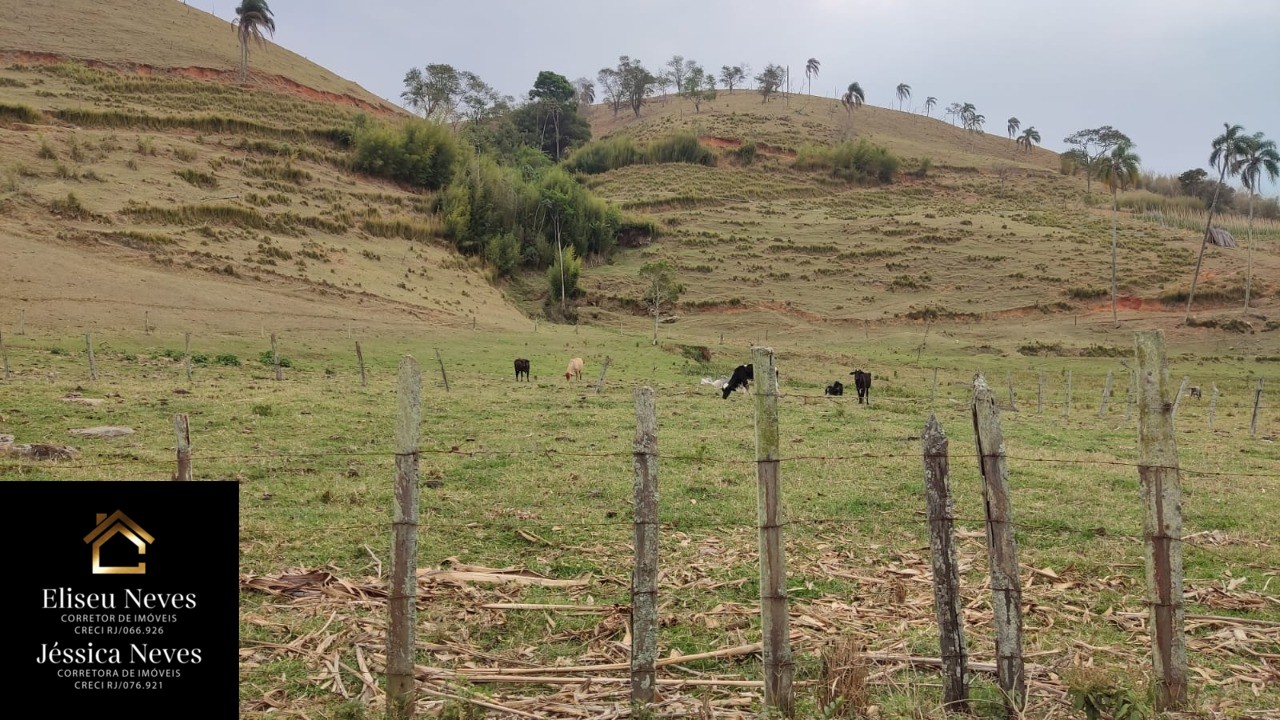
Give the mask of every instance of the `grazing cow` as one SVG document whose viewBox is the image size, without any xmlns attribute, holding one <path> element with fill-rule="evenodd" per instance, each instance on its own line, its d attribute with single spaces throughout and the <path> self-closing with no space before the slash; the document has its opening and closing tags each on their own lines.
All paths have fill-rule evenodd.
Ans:
<svg viewBox="0 0 1280 720">
<path fill-rule="evenodd" d="M 836 381 L 829 385 L 825 389 L 824 394 L 830 396 L 843 396 L 843 385 L 840 381 Z"/>
<path fill-rule="evenodd" d="M 740 387 L 744 389 L 748 388 L 750 383 L 754 379 L 753 364 L 738 365 L 734 370 L 728 383 L 722 390 L 722 398 L 727 399 L 733 391 Z"/>
<path fill-rule="evenodd" d="M 522 374 L 525 381 L 529 381 L 530 361 L 524 358 L 518 358 L 514 360 L 514 365 L 516 380 L 520 381 Z"/>
<path fill-rule="evenodd" d="M 1191 386 L 1189 389 L 1189 393 L 1191 397 L 1198 399 L 1202 399 L 1202 389 L 1198 386 Z"/>
<path fill-rule="evenodd" d="M 860 369 L 856 369 L 850 373 L 854 378 L 859 404 L 870 402 L 869 394 L 872 378 L 871 374 Z"/>
<path fill-rule="evenodd" d="M 584 364 L 582 358 L 574 358 L 569 361 L 565 374 L 566 380 L 577 379 L 581 379 Z"/>
</svg>

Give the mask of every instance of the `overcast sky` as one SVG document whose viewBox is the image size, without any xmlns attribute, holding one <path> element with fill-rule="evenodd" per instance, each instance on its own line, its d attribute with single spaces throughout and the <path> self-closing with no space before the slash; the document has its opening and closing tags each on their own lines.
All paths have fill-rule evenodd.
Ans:
<svg viewBox="0 0 1280 720">
<path fill-rule="evenodd" d="M 569 78 L 590 77 L 625 53 L 654 71 L 677 53 L 710 69 L 746 61 L 757 72 L 769 62 L 792 66 L 793 87 L 810 56 L 822 62 L 814 93 L 836 96 L 850 81 L 860 82 L 871 105 L 896 106 L 895 85 L 909 83 L 917 108 L 927 96 L 937 96 L 940 109 L 953 102 L 971 102 L 987 117 L 987 131 L 1002 134 L 1011 115 L 1040 130 L 1045 148 L 1064 150 L 1062 139 L 1076 130 L 1110 124 L 1130 135 L 1146 170 L 1173 175 L 1192 167 L 1207 167 L 1211 141 L 1227 121 L 1280 142 L 1280 0 L 753 0 L 541 0 L 535 3 L 521 0 L 368 0 L 355 4 L 333 0 L 269 0 L 277 23 L 275 41 L 397 103 L 407 69 L 440 62 L 473 72 L 505 94 L 523 98 L 541 69 L 553 70 Z M 191 0 L 190 4 L 233 19 L 235 0 Z"/>
</svg>

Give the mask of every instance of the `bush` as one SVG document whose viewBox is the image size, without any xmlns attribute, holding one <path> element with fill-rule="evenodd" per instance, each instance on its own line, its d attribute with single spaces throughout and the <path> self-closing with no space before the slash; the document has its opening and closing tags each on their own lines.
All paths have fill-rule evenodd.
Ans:
<svg viewBox="0 0 1280 720">
<path fill-rule="evenodd" d="M 695 135 L 688 133 L 680 133 L 640 146 L 629 136 L 621 136 L 588 143 L 574 152 L 564 164 L 569 171 L 596 174 L 636 164 L 686 163 L 713 166 L 717 162 L 715 153 L 700 143 Z"/>
<path fill-rule="evenodd" d="M 758 145 L 753 141 L 744 143 L 732 151 L 734 158 L 740 163 L 744 165 L 750 165 L 757 159 L 758 151 Z"/>
<path fill-rule="evenodd" d="M 225 366 L 241 366 L 241 361 L 235 354 L 219 354 L 214 359 L 214 364 Z"/>
<path fill-rule="evenodd" d="M 882 146 L 872 144 L 863 139 L 856 142 L 846 141 L 834 146 L 804 145 L 798 151 L 794 166 L 800 170 L 819 169 L 829 169 L 833 176 L 849 181 L 861 182 L 876 181 L 887 183 L 891 182 L 899 167 L 899 159 Z"/>
<path fill-rule="evenodd" d="M 260 353 L 259 359 L 262 364 L 270 366 L 273 366 L 273 358 L 271 350 L 265 350 Z M 281 356 L 279 359 L 279 365 L 283 368 L 292 368 L 292 363 L 288 358 Z"/>
<path fill-rule="evenodd" d="M 446 186 L 452 177 L 455 163 L 462 152 L 454 135 L 446 126 L 421 120 L 410 120 L 395 128 L 366 122 L 357 126 L 353 136 L 354 150 L 353 167 L 358 171 L 392 179 L 417 187 L 436 189 Z"/>
<path fill-rule="evenodd" d="M 582 263 L 571 246 L 564 248 L 563 259 L 563 277 L 564 297 L 568 299 L 574 298 L 578 293 L 578 284 L 582 267 Z M 548 299 L 549 304 L 559 304 L 562 294 L 561 290 L 562 282 L 561 263 L 557 262 L 548 267 L 546 275 L 551 293 Z"/>
</svg>

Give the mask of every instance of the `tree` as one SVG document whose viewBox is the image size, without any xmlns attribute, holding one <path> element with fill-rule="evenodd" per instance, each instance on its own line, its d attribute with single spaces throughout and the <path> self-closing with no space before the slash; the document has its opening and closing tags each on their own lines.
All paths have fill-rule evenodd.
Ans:
<svg viewBox="0 0 1280 720">
<path fill-rule="evenodd" d="M 896 87 L 896 95 L 899 101 L 901 110 L 903 106 L 903 102 L 911 97 L 911 88 L 908 84 L 902 83 Z"/>
<path fill-rule="evenodd" d="M 1007 122 L 1007 128 L 1008 134 L 1011 139 L 1014 138 L 1021 126 L 1020 120 L 1016 117 L 1010 117 Z"/>
<path fill-rule="evenodd" d="M 968 117 L 967 127 L 973 132 L 981 134 L 985 123 L 985 115 L 976 113 L 971 113 Z"/>
<path fill-rule="evenodd" d="M 670 69 L 666 74 L 670 81 L 676 92 L 681 92 L 685 86 L 686 80 L 692 68 L 696 64 L 693 60 L 686 61 L 681 55 L 675 55 L 666 63 L 666 67 Z"/>
<path fill-rule="evenodd" d="M 1033 146 L 1041 141 L 1041 136 L 1034 126 L 1026 129 L 1017 139 L 1016 142 L 1030 152 Z"/>
<path fill-rule="evenodd" d="M 589 79 L 585 77 L 581 77 L 574 81 L 574 95 L 577 105 L 578 112 L 580 112 L 594 104 L 596 99 L 595 84 Z"/>
<path fill-rule="evenodd" d="M 612 107 L 614 115 L 618 114 L 624 99 L 621 74 L 615 69 L 606 67 L 597 72 L 597 81 L 603 92 L 603 97 Z"/>
<path fill-rule="evenodd" d="M 1095 165 L 1101 158 L 1108 154 L 1118 145 L 1122 143 L 1132 145 L 1132 141 L 1123 133 L 1108 125 L 1097 128 L 1080 130 L 1065 138 L 1063 142 L 1075 149 L 1075 158 L 1079 164 L 1083 166 L 1086 172 L 1087 192 L 1091 192 L 1091 181 L 1096 174 Z"/>
<path fill-rule="evenodd" d="M 680 90 L 680 94 L 695 104 L 695 112 L 700 112 L 700 104 L 714 100 L 717 95 L 714 76 L 705 72 L 701 66 L 695 63 L 691 63 L 687 70 L 684 86 Z"/>
<path fill-rule="evenodd" d="M 846 92 L 841 96 L 841 101 L 847 112 L 851 112 L 855 109 L 861 107 L 865 102 L 865 94 L 859 83 L 855 81 L 848 86 Z"/>
<path fill-rule="evenodd" d="M 452 120 L 458 103 L 464 93 L 464 77 L 450 64 L 429 64 L 422 70 L 411 68 L 406 74 L 404 80 L 405 90 L 401 93 L 401 97 L 410 109 L 420 112 L 425 119 L 440 122 L 448 122 Z"/>
<path fill-rule="evenodd" d="M 809 58 L 806 64 L 805 71 L 806 78 L 809 86 L 809 94 L 812 95 L 812 78 L 818 76 L 820 68 L 820 61 L 815 58 Z"/>
<path fill-rule="evenodd" d="M 657 80 L 655 76 L 646 69 L 639 60 L 633 60 L 627 56 L 621 56 L 616 70 L 619 77 L 622 96 L 632 109 L 634 114 L 638 118 L 647 96 Z"/>
<path fill-rule="evenodd" d="M 260 46 L 265 43 L 263 31 L 273 36 L 275 28 L 273 14 L 265 0 L 242 0 L 241 4 L 235 10 L 237 17 L 232 24 L 236 29 L 241 48 L 241 58 L 240 83 L 247 83 L 247 72 L 250 40 L 256 41 Z"/>
<path fill-rule="evenodd" d="M 1280 154 L 1277 150 L 1275 141 L 1266 138 L 1260 131 L 1247 138 L 1247 148 L 1238 161 L 1238 171 L 1242 185 L 1249 192 L 1248 253 L 1244 311 L 1248 312 L 1251 296 L 1253 235 L 1252 231 L 1254 212 L 1254 196 L 1259 193 L 1261 179 L 1264 174 L 1274 183 L 1280 176 Z"/>
<path fill-rule="evenodd" d="M 1210 166 L 1220 170 L 1219 185 L 1223 184 L 1228 172 L 1233 175 L 1238 171 L 1238 159 L 1247 154 L 1248 148 L 1248 141 L 1241 126 L 1224 123 L 1225 132 L 1211 142 L 1212 151 L 1209 158 Z M 1184 318 L 1184 325 L 1189 318 L 1199 274 L 1205 250 L 1208 243 L 1213 218 L 1217 205 L 1218 194 L 1217 189 L 1210 203 L 1207 222 L 1193 277 Z"/>
<path fill-rule="evenodd" d="M 957 102 L 952 102 L 946 109 L 945 116 L 951 117 L 953 126 L 955 125 L 955 121 L 961 118 L 963 111 L 963 106 Z"/>
<path fill-rule="evenodd" d="M 746 78 L 746 74 L 742 66 L 735 66 L 723 65 L 719 77 L 731 95 L 734 88 L 742 83 Z"/>
<path fill-rule="evenodd" d="M 684 289 L 683 285 L 677 282 L 674 269 L 668 261 L 657 261 L 644 264 L 639 271 L 640 277 L 648 282 L 643 301 L 653 315 L 654 325 L 653 342 L 656 346 L 658 340 L 658 328 L 661 310 L 665 305 L 674 304 Z"/>
<path fill-rule="evenodd" d="M 926 113 L 926 116 L 929 117 L 931 111 L 937 102 L 937 98 L 931 96 L 926 99 L 924 104 L 924 108 Z"/>
<path fill-rule="evenodd" d="M 512 103 L 512 98 L 503 96 L 474 73 L 467 71 L 460 73 L 461 85 L 461 103 L 466 109 L 463 115 L 472 123 L 480 123 L 506 111 Z"/>
<path fill-rule="evenodd" d="M 529 101 L 536 105 L 543 118 L 542 126 L 544 134 L 547 124 L 551 124 L 554 134 L 554 153 L 551 158 L 557 161 L 561 159 L 563 134 L 561 127 L 561 119 L 566 114 L 577 115 L 573 111 L 574 88 L 567 78 L 560 74 L 544 70 L 539 73 L 532 88 L 528 94 Z"/>
<path fill-rule="evenodd" d="M 785 80 L 785 71 L 781 66 L 774 64 L 768 64 L 763 72 L 755 76 L 758 91 L 762 96 L 762 104 L 767 103 L 769 99 L 783 84 Z"/>
<path fill-rule="evenodd" d="M 1095 171 L 1099 180 L 1108 186 L 1113 197 L 1113 218 L 1111 252 L 1111 293 L 1113 320 L 1118 326 L 1117 301 L 1117 237 L 1118 189 L 1134 183 L 1139 175 L 1140 157 L 1134 153 L 1130 144 L 1122 143 L 1113 148 L 1112 152 L 1095 164 Z"/>
</svg>

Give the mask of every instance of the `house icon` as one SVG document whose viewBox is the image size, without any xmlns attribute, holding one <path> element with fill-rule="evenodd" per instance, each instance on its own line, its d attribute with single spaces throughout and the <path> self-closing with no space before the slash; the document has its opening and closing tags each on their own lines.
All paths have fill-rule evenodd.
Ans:
<svg viewBox="0 0 1280 720">
<path fill-rule="evenodd" d="M 116 535 L 122 535 L 136 546 L 139 555 L 145 555 L 147 544 L 154 543 L 154 538 L 121 511 L 117 510 L 109 516 L 101 513 L 96 514 L 96 527 L 83 539 L 86 544 L 92 543 L 92 560 L 93 574 L 146 574 L 146 563 L 141 561 L 135 566 L 102 566 L 100 560 L 100 550 L 103 544 Z"/>
</svg>

